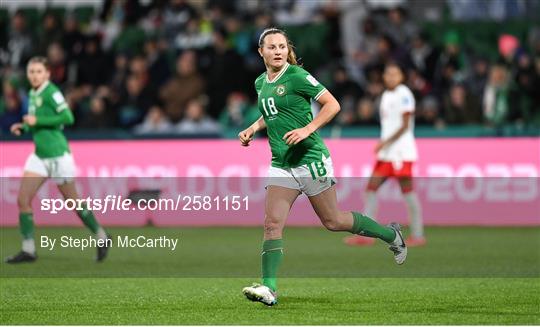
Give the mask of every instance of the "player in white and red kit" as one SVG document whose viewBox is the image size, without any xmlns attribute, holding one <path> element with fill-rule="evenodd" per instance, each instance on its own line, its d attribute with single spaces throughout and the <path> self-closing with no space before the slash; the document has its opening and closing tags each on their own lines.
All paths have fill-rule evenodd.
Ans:
<svg viewBox="0 0 540 327">
<path fill-rule="evenodd" d="M 402 83 L 404 76 L 403 72 L 399 65 L 392 63 L 386 66 L 383 77 L 387 90 L 383 93 L 380 104 L 381 138 L 375 149 L 377 156 L 377 161 L 367 187 L 364 214 L 370 217 L 376 217 L 377 205 L 376 193 L 379 188 L 388 178 L 395 177 L 398 181 L 408 208 L 410 223 L 411 234 L 405 242 L 409 246 L 423 246 L 426 242 L 423 232 L 423 226 L 421 214 L 421 207 L 416 194 L 413 190 L 412 175 L 412 168 L 414 163 L 418 158 L 417 150 L 413 133 L 414 123 L 415 99 L 409 88 Z M 345 242 L 350 245 L 369 245 L 374 243 L 372 239 L 356 235 L 346 237 Z"/>
</svg>

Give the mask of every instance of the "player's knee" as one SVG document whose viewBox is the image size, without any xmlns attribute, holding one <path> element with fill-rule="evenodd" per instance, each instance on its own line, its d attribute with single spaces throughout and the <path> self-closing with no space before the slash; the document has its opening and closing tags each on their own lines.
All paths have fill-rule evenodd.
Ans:
<svg viewBox="0 0 540 327">
<path fill-rule="evenodd" d="M 325 228 L 330 231 L 341 231 L 342 229 L 341 223 L 340 223 L 338 219 L 334 219 L 332 218 L 330 219 L 325 219 L 322 221 Z"/>
<path fill-rule="evenodd" d="M 269 234 L 268 235 L 281 232 L 283 219 L 280 218 L 275 216 L 266 215 L 264 224 L 264 228 L 265 234 Z"/>
</svg>

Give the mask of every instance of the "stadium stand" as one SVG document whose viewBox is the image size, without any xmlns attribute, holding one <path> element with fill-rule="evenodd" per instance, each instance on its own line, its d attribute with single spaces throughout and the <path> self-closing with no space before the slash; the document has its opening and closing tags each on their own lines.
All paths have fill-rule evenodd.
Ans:
<svg viewBox="0 0 540 327">
<path fill-rule="evenodd" d="M 0 55 L 3 91 L 0 103 L 0 121 L 2 137 L 9 140 L 9 126 L 25 113 L 27 101 L 24 68 L 29 56 L 46 55 L 51 63 L 52 80 L 62 88 L 76 117 L 76 124 L 67 131 L 71 139 L 96 138 L 233 137 L 257 116 L 252 82 L 263 70 L 257 51 L 257 37 L 261 30 L 277 24 L 288 32 L 305 67 L 338 96 L 343 109 L 333 123 L 321 132 L 325 137 L 370 137 L 378 134 L 377 106 L 382 89 L 381 69 L 387 61 L 397 61 L 406 68 L 409 86 L 417 99 L 417 135 L 433 137 L 462 136 L 515 136 L 538 135 L 540 127 L 540 74 L 540 31 L 538 2 L 511 0 L 501 2 L 507 7 L 499 8 L 500 1 L 485 1 L 481 8 L 474 2 L 448 0 L 437 5 L 419 1 L 396 1 L 392 7 L 381 6 L 375 2 L 303 1 L 159 1 L 107 1 L 37 2 L 39 7 L 13 1 L 0 10 Z M 186 125 L 196 126 L 197 133 L 185 133 Z M 190 104 L 194 109 L 196 115 L 187 115 Z"/>
</svg>

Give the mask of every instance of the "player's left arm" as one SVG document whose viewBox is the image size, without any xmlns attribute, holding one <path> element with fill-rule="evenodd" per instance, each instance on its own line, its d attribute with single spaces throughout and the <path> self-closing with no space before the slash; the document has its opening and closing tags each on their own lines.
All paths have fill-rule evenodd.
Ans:
<svg viewBox="0 0 540 327">
<path fill-rule="evenodd" d="M 319 112 L 316 116 L 309 124 L 302 128 L 297 129 L 287 132 L 282 139 L 286 140 L 286 144 L 297 144 L 322 127 L 332 120 L 340 110 L 340 106 L 338 102 L 332 94 L 328 90 L 324 90 L 324 92 L 316 101 L 322 106 Z"/>
</svg>

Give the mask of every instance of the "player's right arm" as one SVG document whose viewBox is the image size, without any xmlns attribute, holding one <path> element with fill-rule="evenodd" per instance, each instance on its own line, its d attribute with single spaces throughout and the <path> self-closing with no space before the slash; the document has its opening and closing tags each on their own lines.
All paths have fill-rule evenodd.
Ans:
<svg viewBox="0 0 540 327">
<path fill-rule="evenodd" d="M 74 122 L 74 117 L 64 97 L 60 91 L 57 90 L 45 100 L 46 104 L 54 108 L 55 114 L 49 115 L 38 116 L 34 115 L 26 115 L 22 118 L 25 125 L 33 127 L 58 127 L 64 125 L 72 125 Z"/>
<path fill-rule="evenodd" d="M 261 117 L 246 129 L 240 132 L 238 135 L 242 146 L 249 146 L 250 141 L 252 140 L 255 133 L 266 128 L 266 124 L 262 115 Z M 262 86 L 262 82 L 266 73 L 263 73 L 255 80 L 254 85 L 255 89 L 258 95 L 260 94 L 260 90 Z"/>
<path fill-rule="evenodd" d="M 26 115 L 23 117 L 23 121 L 30 126 L 45 127 L 56 127 L 62 125 L 72 125 L 74 122 L 74 117 L 70 109 L 64 109 L 53 116 L 42 116 L 38 117 L 33 115 Z"/>
<path fill-rule="evenodd" d="M 414 96 L 410 90 L 405 87 L 399 88 L 400 96 L 400 103 L 399 110 L 402 116 L 402 123 L 400 128 L 394 132 L 391 136 L 384 140 L 382 140 L 376 145 L 375 149 L 375 153 L 377 153 L 385 147 L 389 146 L 398 140 L 410 127 L 410 122 L 414 113 L 415 109 L 415 100 Z"/>
<path fill-rule="evenodd" d="M 402 113 L 402 124 L 400 128 L 393 134 L 388 138 L 384 140 L 382 140 L 376 145 L 375 149 L 375 153 L 377 153 L 383 148 L 388 146 L 392 144 L 400 138 L 410 127 L 410 122 L 412 114 L 412 110 L 407 112 Z"/>
<path fill-rule="evenodd" d="M 266 124 L 264 120 L 263 116 L 262 116 L 250 126 L 246 129 L 240 132 L 238 135 L 239 138 L 242 146 L 249 146 L 250 141 L 253 139 L 254 134 L 263 129 L 266 128 Z"/>
<path fill-rule="evenodd" d="M 17 136 L 20 136 L 24 130 L 24 126 L 23 123 L 15 123 L 11 125 L 10 129 L 11 133 Z"/>
</svg>

